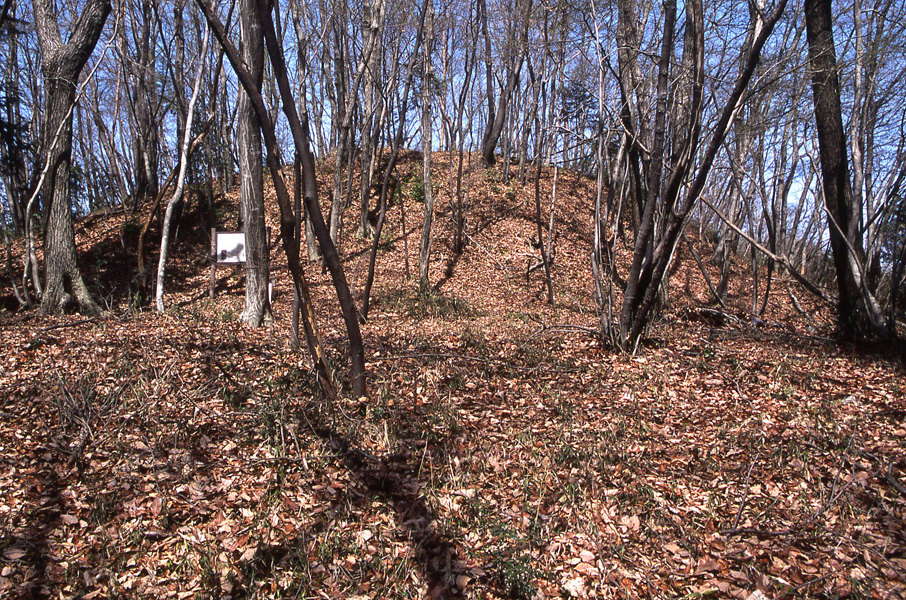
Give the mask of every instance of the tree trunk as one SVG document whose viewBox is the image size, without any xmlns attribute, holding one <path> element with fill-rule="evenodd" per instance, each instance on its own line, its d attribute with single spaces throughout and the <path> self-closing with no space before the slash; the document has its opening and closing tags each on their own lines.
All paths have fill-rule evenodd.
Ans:
<svg viewBox="0 0 906 600">
<path fill-rule="evenodd" d="M 298 2 L 292 2 L 291 7 L 292 22 L 298 41 L 296 51 L 297 70 L 299 71 L 299 98 L 301 98 L 300 109 L 304 110 L 304 103 L 307 96 L 307 80 L 310 62 L 307 53 L 307 49 L 309 42 L 309 34 L 303 29 L 302 22 L 303 14 Z M 301 204 L 301 190 L 302 180 L 300 158 L 296 152 L 294 163 L 294 194 L 298 194 L 299 210 L 295 211 L 297 218 L 301 218 L 304 222 L 307 258 L 311 262 L 319 261 L 319 254 L 312 221 L 305 208 Z M 295 324 L 295 330 L 299 329 Z"/>
<path fill-rule="evenodd" d="M 143 0 L 141 4 L 141 14 L 135 60 L 129 62 L 133 71 L 132 108 L 135 125 L 135 135 L 133 140 L 135 188 L 133 197 L 134 207 L 141 206 L 149 198 L 156 196 L 158 185 L 157 167 L 158 159 L 158 143 L 157 126 L 153 101 L 158 95 L 154 65 L 156 58 L 155 36 L 152 35 L 153 21 L 152 3 L 148 0 Z"/>
<path fill-rule="evenodd" d="M 805 13 L 814 105 L 822 180 L 831 246 L 838 288 L 837 333 L 842 339 L 852 341 L 864 334 L 885 338 L 889 335 L 883 316 L 863 277 L 862 267 L 865 263 L 861 232 L 861 207 L 855 204 L 849 177 L 846 138 L 842 121 L 842 113 L 833 34 L 832 8 L 830 0 L 805 0 Z"/>
<path fill-rule="evenodd" d="M 493 100 L 489 98 L 489 117 L 482 140 L 481 151 L 482 159 L 487 166 L 493 165 L 496 161 L 495 152 L 499 139 L 509 116 L 509 102 L 514 93 L 519 81 L 520 74 L 525 57 L 529 25 L 529 16 L 532 6 L 532 0 L 525 0 L 524 19 L 517 19 L 516 27 L 520 27 L 518 55 L 510 61 L 506 85 L 501 91 L 497 102 L 496 111 L 492 110 Z M 487 94 L 492 94 L 491 86 L 489 80 Z M 490 61 L 486 59 L 486 68 L 490 70 Z M 486 20 L 483 25 L 486 31 Z"/>
<path fill-rule="evenodd" d="M 369 256 L 369 264 L 363 294 L 361 314 L 363 319 L 367 319 L 370 303 L 370 296 L 372 285 L 374 280 L 376 257 L 382 230 L 385 220 L 390 182 L 397 160 L 404 133 L 409 96 L 413 78 L 414 68 L 424 33 L 426 17 L 433 0 L 424 0 L 417 29 L 414 49 L 407 67 L 406 76 L 399 114 L 400 118 L 397 130 L 394 137 L 389 158 L 384 172 L 379 201 L 379 213 Z"/>
<path fill-rule="evenodd" d="M 208 39 L 208 28 L 206 28 L 199 57 L 199 63 L 192 96 L 188 105 L 185 125 L 183 129 L 184 137 L 180 142 L 179 168 L 176 185 L 173 195 L 167 205 L 161 229 L 161 244 L 158 265 L 156 288 L 156 308 L 158 312 L 163 313 L 165 308 L 163 299 L 165 279 L 165 270 L 168 252 L 171 225 L 175 207 L 182 199 L 188 165 L 191 144 L 190 137 L 195 106 L 200 90 Z"/>
<path fill-rule="evenodd" d="M 173 84 L 176 108 L 176 131 L 178 144 L 185 136 L 184 128 L 187 116 L 187 101 L 185 93 L 184 73 L 185 63 L 185 25 L 183 16 L 186 0 L 175 0 L 173 10 L 173 37 L 171 54 L 172 58 L 172 66 L 171 77 Z"/>
<path fill-rule="evenodd" d="M 431 90 L 433 83 L 432 53 L 434 41 L 434 17 L 433 0 L 428 0 L 425 27 L 424 54 L 424 73 L 422 95 L 422 123 L 423 177 L 424 219 L 419 248 L 419 289 L 421 294 L 426 295 L 430 289 L 428 274 L 430 255 L 434 202 L 433 187 L 431 175 L 432 153 L 432 128 L 431 107 L 432 103 Z"/>
<path fill-rule="evenodd" d="M 657 104 L 654 131 L 654 140 L 651 154 L 652 160 L 648 174 L 647 195 L 637 231 L 633 256 L 623 302 L 620 321 L 620 336 L 626 348 L 635 343 L 631 336 L 638 308 L 642 301 L 647 284 L 642 279 L 644 263 L 651 263 L 652 239 L 657 201 L 660 196 L 666 126 L 670 62 L 673 54 L 674 32 L 677 11 L 676 0 L 666 0 L 664 7 L 664 32 L 662 38 L 662 48 L 658 68 L 657 91 Z"/>
<path fill-rule="evenodd" d="M 47 223 L 45 233 L 45 287 L 40 309 L 42 313 L 58 313 L 67 307 L 71 293 L 82 314 L 95 314 L 101 311 L 91 296 L 77 266 L 69 182 L 70 176 L 72 137 L 72 116 L 78 77 L 96 45 L 111 7 L 107 0 L 88 0 L 81 14 L 72 27 L 68 43 L 63 44 L 51 0 L 34 0 L 35 22 L 42 53 L 42 70 L 45 82 L 45 106 L 43 134 L 45 164 L 50 166 L 42 190 L 47 208 Z"/>
<path fill-rule="evenodd" d="M 368 59 L 368 64 L 364 76 L 364 103 L 360 139 L 361 151 L 360 196 L 359 227 L 357 235 L 363 239 L 369 239 L 372 232 L 368 216 L 375 154 L 377 150 L 377 141 L 380 129 L 379 122 L 375 128 L 376 100 L 376 95 L 381 54 L 373 50 Z M 381 34 L 380 28 L 372 28 L 372 7 L 370 2 L 365 2 L 363 6 L 364 15 L 363 46 L 367 47 L 371 46 L 373 37 Z M 373 40 L 376 46 L 380 44 L 380 40 Z"/>
<path fill-rule="evenodd" d="M 350 153 L 349 142 L 351 123 L 347 118 L 348 111 L 354 110 L 353 103 L 355 96 L 348 98 L 347 84 L 347 62 L 345 58 L 344 38 L 340 34 L 338 21 L 340 15 L 334 15 L 334 85 L 336 97 L 335 108 L 335 115 L 332 125 L 336 132 L 336 148 L 335 165 L 329 217 L 330 236 L 335 246 L 339 246 L 339 236 L 340 218 L 342 210 L 342 189 L 345 161 L 349 159 Z"/>
<path fill-rule="evenodd" d="M 485 145 L 485 141 L 491 133 L 496 113 L 494 98 L 493 73 L 493 67 L 490 36 L 488 25 L 487 4 L 486 0 L 477 0 L 476 9 L 479 26 L 484 40 L 485 85 L 485 88 L 488 114 L 485 132 L 482 141 L 482 154 Z M 493 148 L 492 150 L 491 160 L 493 161 Z M 486 165 L 492 163 L 485 161 Z"/>
<path fill-rule="evenodd" d="M 265 227 L 262 162 L 262 148 L 261 129 L 247 93 L 239 89 L 238 112 L 238 135 L 240 179 L 240 213 L 246 240 L 246 275 L 245 308 L 239 320 L 252 327 L 259 327 L 272 316 L 268 296 L 269 272 L 269 250 Z M 263 75 L 264 58 L 263 35 L 256 0 L 240 0 L 241 56 L 260 94 Z"/>
<path fill-rule="evenodd" d="M 645 200 L 647 194 L 646 181 L 642 174 L 643 170 L 647 169 L 647 159 L 643 160 L 641 148 L 650 146 L 650 133 L 648 123 L 649 105 L 647 95 L 641 92 L 642 78 L 641 68 L 639 64 L 640 44 L 638 25 L 640 8 L 634 0 L 618 0 L 618 27 L 617 31 L 619 79 L 621 101 L 620 118 L 627 144 L 626 158 L 628 162 L 628 175 L 622 185 L 627 186 L 629 196 L 633 230 L 639 232 Z"/>
<path fill-rule="evenodd" d="M 268 51 L 280 92 L 284 112 L 289 122 L 295 148 L 301 159 L 304 178 L 303 199 L 306 209 L 310 214 L 326 265 L 331 274 L 348 334 L 353 394 L 358 398 L 366 395 L 364 347 L 358 323 L 355 304 L 350 293 L 343 268 L 318 204 L 314 157 L 311 152 L 307 115 L 303 112 L 304 120 L 299 117 L 289 84 L 285 63 L 266 0 L 260 0 L 258 6 Z M 196 0 L 228 58 L 244 89 L 249 95 L 261 126 L 267 152 L 267 165 L 274 183 L 281 216 L 280 233 L 295 288 L 301 292 L 306 338 L 319 376 L 330 392 L 335 391 L 330 369 L 323 352 L 318 332 L 314 328 L 316 321 L 294 239 L 295 220 L 289 194 L 280 172 L 279 147 L 261 95 L 257 94 L 252 80 L 244 66 L 237 50 L 227 37 L 224 27 L 206 0 Z"/>
</svg>

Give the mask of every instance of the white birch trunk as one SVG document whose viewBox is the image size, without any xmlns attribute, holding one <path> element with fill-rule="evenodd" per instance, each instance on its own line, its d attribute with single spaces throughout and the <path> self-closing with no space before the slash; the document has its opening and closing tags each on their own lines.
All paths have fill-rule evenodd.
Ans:
<svg viewBox="0 0 906 600">
<path fill-rule="evenodd" d="M 174 193 L 167 205 L 162 230 L 161 247 L 157 272 L 156 295 L 156 308 L 159 313 L 163 313 L 165 309 L 163 298 L 165 278 L 165 271 L 168 249 L 168 241 L 174 207 L 181 198 L 184 188 L 187 166 L 192 124 L 196 102 L 199 94 L 210 28 L 206 26 L 203 39 L 201 51 L 199 55 L 199 64 L 195 79 L 193 92 L 189 103 L 180 154 L 180 168 Z"/>
</svg>

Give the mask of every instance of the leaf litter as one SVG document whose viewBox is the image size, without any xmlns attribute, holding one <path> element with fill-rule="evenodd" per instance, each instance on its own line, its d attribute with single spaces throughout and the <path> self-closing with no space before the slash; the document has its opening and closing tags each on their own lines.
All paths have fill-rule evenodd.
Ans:
<svg viewBox="0 0 906 600">
<path fill-rule="evenodd" d="M 218 299 L 206 301 L 207 268 L 190 244 L 177 245 L 170 312 L 160 316 L 118 305 L 108 316 L 91 320 L 3 314 L 0 393 L 0 597 L 17 597 L 576 598 L 729 597 L 895 597 L 906 591 L 904 378 L 901 360 L 891 353 L 838 346 L 809 333 L 780 295 L 769 304 L 768 327 L 753 328 L 738 322 L 718 328 L 687 317 L 707 296 L 702 277 L 681 250 L 675 282 L 691 282 L 649 334 L 650 343 L 636 357 L 609 351 L 591 333 L 596 324 L 588 259 L 591 183 L 580 180 L 558 205 L 558 250 L 553 272 L 557 304 L 545 305 L 540 271 L 525 276 L 534 226 L 526 189 L 479 172 L 474 177 L 467 252 L 455 257 L 447 201 L 439 199 L 431 296 L 418 297 L 415 283 L 404 279 L 404 251 L 416 248 L 418 204 L 409 201 L 409 230 L 402 231 L 398 203 L 387 218 L 392 237 L 379 256 L 372 312 L 365 327 L 370 398 L 322 400 L 305 358 L 287 346 L 291 293 L 279 251 L 274 253 L 276 279 L 275 322 L 252 331 L 235 323 L 241 308 L 242 272 L 218 270 Z M 342 375 L 346 343 L 327 277 L 314 265 L 307 268 L 330 355 Z M 344 237 L 346 267 L 355 290 L 363 280 L 366 242 Z M 739 275 L 731 287 L 731 307 L 750 304 L 749 282 Z M 107 219 L 78 232 L 97 241 L 119 234 Z"/>
</svg>

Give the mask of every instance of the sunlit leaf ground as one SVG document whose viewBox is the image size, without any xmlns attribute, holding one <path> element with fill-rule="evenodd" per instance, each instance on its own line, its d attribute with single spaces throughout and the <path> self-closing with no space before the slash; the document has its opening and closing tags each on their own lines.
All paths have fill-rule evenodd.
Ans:
<svg viewBox="0 0 906 600">
<path fill-rule="evenodd" d="M 390 210 L 365 337 L 369 374 L 369 398 L 328 401 L 319 396 L 306 358 L 288 344 L 291 291 L 275 238 L 276 318 L 269 327 L 252 331 L 235 323 L 242 306 L 242 272 L 219 268 L 216 301 L 209 301 L 204 228 L 189 207 L 176 247 L 165 316 L 134 306 L 123 267 L 133 253 L 137 220 L 97 215 L 77 227 L 82 262 L 111 312 L 102 318 L 38 318 L 32 313 L 0 314 L 0 597 L 355 598 L 509 598 L 816 597 L 891 598 L 906 594 L 906 453 L 906 384 L 901 357 L 894 349 L 841 347 L 828 339 L 832 314 L 792 287 L 809 318 L 794 309 L 784 280 L 775 279 L 766 317 L 758 327 L 750 325 L 751 273 L 740 259 L 731 284 L 731 319 L 718 325 L 703 310 L 708 288 L 686 247 L 680 249 L 668 307 L 635 356 L 615 352 L 600 343 L 589 261 L 593 183 L 560 173 L 553 306 L 546 305 L 541 271 L 525 275 L 537 252 L 528 242 L 535 231 L 533 190 L 481 172 L 472 181 L 465 253 L 454 256 L 444 160 L 438 158 L 438 202 L 430 297 L 419 298 L 414 275 L 423 205 L 412 200 L 404 177 L 405 236 L 399 202 Z M 327 275 L 308 265 L 327 346 L 341 380 L 347 369 L 342 323 Z M 354 292 L 361 293 L 367 266 L 366 243 L 353 237 L 354 222 L 341 247 Z M 220 203 L 221 227 L 230 229 L 230 203 Z M 542 206 L 549 207 L 551 183 L 545 172 Z M 700 256 L 711 256 L 706 241 L 696 241 Z"/>
</svg>

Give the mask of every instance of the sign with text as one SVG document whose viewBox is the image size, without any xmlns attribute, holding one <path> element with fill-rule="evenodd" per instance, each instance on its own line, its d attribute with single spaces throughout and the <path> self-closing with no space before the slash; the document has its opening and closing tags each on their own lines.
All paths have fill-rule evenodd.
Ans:
<svg viewBox="0 0 906 600">
<path fill-rule="evenodd" d="M 216 232 L 215 251 L 216 262 L 221 264 L 230 263 L 246 263 L 246 245 L 245 234 L 242 232 Z"/>
</svg>

